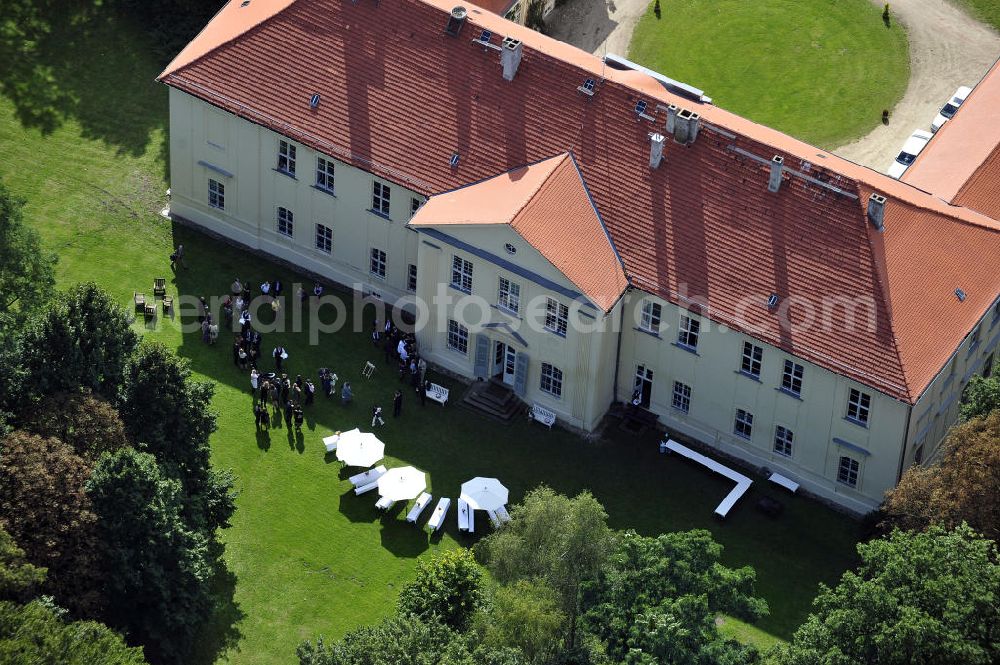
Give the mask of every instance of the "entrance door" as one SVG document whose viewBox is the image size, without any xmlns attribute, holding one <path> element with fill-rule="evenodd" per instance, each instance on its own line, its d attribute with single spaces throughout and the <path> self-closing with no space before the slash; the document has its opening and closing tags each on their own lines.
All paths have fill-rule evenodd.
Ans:
<svg viewBox="0 0 1000 665">
<path fill-rule="evenodd" d="M 493 377 L 501 381 L 507 385 L 514 386 L 514 381 L 517 355 L 516 351 L 512 346 L 500 341 L 496 341 L 495 347 Z"/>
<path fill-rule="evenodd" d="M 634 391 L 637 394 L 640 404 L 643 408 L 648 408 L 650 404 L 653 381 L 653 372 L 642 365 L 638 365 L 635 376 Z"/>
</svg>

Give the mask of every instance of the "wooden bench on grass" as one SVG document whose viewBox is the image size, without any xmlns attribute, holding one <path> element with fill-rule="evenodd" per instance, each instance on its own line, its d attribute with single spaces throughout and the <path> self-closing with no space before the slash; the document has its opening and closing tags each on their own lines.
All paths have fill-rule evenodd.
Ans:
<svg viewBox="0 0 1000 665">
<path fill-rule="evenodd" d="M 449 389 L 446 388 L 438 384 L 432 383 L 427 387 L 427 397 L 432 400 L 439 403 L 443 406 L 446 404 L 449 398 Z"/>
<path fill-rule="evenodd" d="M 533 403 L 529 410 L 529 414 L 530 418 L 545 425 L 550 429 L 552 428 L 556 421 L 556 414 L 552 411 L 542 406 L 537 403 Z"/>
<path fill-rule="evenodd" d="M 799 484 L 792 480 L 778 473 L 775 472 L 770 474 L 768 480 L 787 489 L 792 493 L 796 493 L 799 487 Z"/>
<path fill-rule="evenodd" d="M 432 533 L 438 530 L 442 527 L 451 502 L 451 498 L 443 497 L 438 502 L 432 515 L 427 524 L 428 527 Z"/>
<path fill-rule="evenodd" d="M 664 441 L 667 450 L 677 453 L 731 480 L 735 481 L 736 485 L 715 509 L 715 514 L 724 519 L 730 510 L 749 488 L 752 482 L 748 477 L 669 438 Z"/>
<path fill-rule="evenodd" d="M 412 523 L 416 523 L 423 511 L 432 499 L 432 495 L 424 492 L 417 499 L 414 505 L 406 517 L 406 521 Z"/>
</svg>

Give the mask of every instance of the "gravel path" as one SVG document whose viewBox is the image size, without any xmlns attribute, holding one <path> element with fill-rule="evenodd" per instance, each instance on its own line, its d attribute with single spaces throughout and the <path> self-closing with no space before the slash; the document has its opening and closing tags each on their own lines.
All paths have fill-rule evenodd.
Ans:
<svg viewBox="0 0 1000 665">
<path fill-rule="evenodd" d="M 928 129 L 937 110 L 958 85 L 975 85 L 1000 55 L 1000 35 L 946 0 L 894 0 L 891 4 L 892 17 L 906 25 L 910 46 L 911 78 L 903 97 L 891 114 L 889 125 L 880 125 L 864 137 L 833 151 L 850 160 L 884 171 L 895 153 L 912 131 L 918 128 Z M 563 6 L 554 10 L 547 20 L 551 36 L 598 55 L 610 53 L 626 55 L 634 28 L 648 6 L 649 0 L 567 0 Z M 883 3 L 879 0 L 872 0 L 880 8 Z"/>
</svg>

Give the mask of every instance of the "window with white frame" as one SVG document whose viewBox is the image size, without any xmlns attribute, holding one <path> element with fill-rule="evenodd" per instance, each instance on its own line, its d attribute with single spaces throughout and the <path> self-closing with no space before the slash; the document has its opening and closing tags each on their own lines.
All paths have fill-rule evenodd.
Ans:
<svg viewBox="0 0 1000 665">
<path fill-rule="evenodd" d="M 746 341 L 744 341 L 741 362 L 741 372 L 756 379 L 760 378 L 763 348 Z"/>
<path fill-rule="evenodd" d="M 453 350 L 462 353 L 463 355 L 467 354 L 468 348 L 468 329 L 454 320 L 449 320 L 448 325 L 447 347 Z"/>
<path fill-rule="evenodd" d="M 293 212 L 283 207 L 278 207 L 277 212 L 277 232 L 288 237 L 292 237 L 294 231 Z"/>
<path fill-rule="evenodd" d="M 554 299 L 550 297 L 546 300 L 545 329 L 558 335 L 565 337 L 567 333 L 568 325 L 568 307 Z"/>
<path fill-rule="evenodd" d="M 501 276 L 499 278 L 497 303 L 500 308 L 515 314 L 519 312 L 520 285 L 509 280 Z"/>
<path fill-rule="evenodd" d="M 738 436 L 750 440 L 752 437 L 753 422 L 754 418 L 753 414 L 743 409 L 737 409 L 734 425 L 734 433 Z"/>
<path fill-rule="evenodd" d="M 386 253 L 382 250 L 373 247 L 370 252 L 370 273 L 375 276 L 384 279 L 386 275 Z"/>
<path fill-rule="evenodd" d="M 417 288 L 417 266 L 414 264 L 408 264 L 407 283 L 407 291 L 415 292 Z"/>
<path fill-rule="evenodd" d="M 852 487 L 856 487 L 858 481 L 860 465 L 859 461 L 853 458 L 846 456 L 841 456 L 839 461 L 837 481 L 843 484 Z"/>
<path fill-rule="evenodd" d="M 373 182 L 372 211 L 384 216 L 388 217 L 390 209 L 390 187 L 376 180 Z"/>
<path fill-rule="evenodd" d="M 317 159 L 316 186 L 321 189 L 333 193 L 335 189 L 335 162 L 321 157 Z"/>
<path fill-rule="evenodd" d="M 791 360 L 785 359 L 782 376 L 782 389 L 798 397 L 801 393 L 804 370 L 803 366 Z"/>
<path fill-rule="evenodd" d="M 424 201 L 419 198 L 415 197 L 411 197 L 410 208 L 410 218 L 412 218 L 416 213 L 423 205 Z"/>
<path fill-rule="evenodd" d="M 697 349 L 700 328 L 700 322 L 686 315 L 681 315 L 677 341 L 679 345 L 692 349 Z"/>
<path fill-rule="evenodd" d="M 295 175 L 296 167 L 296 146 L 284 140 L 279 140 L 277 167 L 278 170 L 293 176 Z"/>
<path fill-rule="evenodd" d="M 333 230 L 330 228 L 322 224 L 316 224 L 316 230 L 315 245 L 317 249 L 328 254 L 332 252 L 332 246 Z"/>
<path fill-rule="evenodd" d="M 675 381 L 673 385 L 672 403 L 672 407 L 684 413 L 689 413 L 691 397 L 691 387 L 679 381 Z"/>
<path fill-rule="evenodd" d="M 867 425 L 869 421 L 871 402 L 871 396 L 857 389 L 851 388 L 849 392 L 849 396 L 847 412 L 847 418 L 859 424 Z"/>
<path fill-rule="evenodd" d="M 557 397 L 561 397 L 563 377 L 563 372 L 559 369 L 548 363 L 542 363 L 541 370 L 540 389 Z"/>
<path fill-rule="evenodd" d="M 451 280 L 451 285 L 470 294 L 472 289 L 473 265 L 471 262 L 453 254 L 453 260 Z"/>
<path fill-rule="evenodd" d="M 792 457 L 793 443 L 794 436 L 792 431 L 784 426 L 779 425 L 775 427 L 774 451 L 779 454 L 788 457 Z"/>
<path fill-rule="evenodd" d="M 641 309 L 640 322 L 639 326 L 642 330 L 656 334 L 658 334 L 661 320 L 661 305 L 651 300 L 645 300 L 642 304 Z"/>
<path fill-rule="evenodd" d="M 210 206 L 219 209 L 225 209 L 225 187 L 223 183 L 209 178 L 208 185 L 208 202 Z"/>
</svg>

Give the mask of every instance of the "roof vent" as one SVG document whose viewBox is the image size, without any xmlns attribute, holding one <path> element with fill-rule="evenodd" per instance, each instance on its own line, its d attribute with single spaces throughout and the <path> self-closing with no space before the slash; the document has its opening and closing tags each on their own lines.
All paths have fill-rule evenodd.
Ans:
<svg viewBox="0 0 1000 665">
<path fill-rule="evenodd" d="M 779 297 L 777 293 L 773 293 L 768 297 L 767 305 L 768 309 L 774 309 L 777 305 L 779 301 Z"/>
<path fill-rule="evenodd" d="M 458 36 L 467 17 L 467 11 L 465 7 L 461 6 L 456 6 L 451 11 L 445 31 L 448 34 L 454 37 Z"/>
<path fill-rule="evenodd" d="M 779 155 L 775 155 L 771 160 L 770 169 L 770 173 L 768 185 L 768 192 L 775 193 L 779 191 L 782 180 L 783 168 L 783 157 Z"/>
<path fill-rule="evenodd" d="M 674 133 L 676 125 L 676 118 L 678 111 L 678 107 L 674 104 L 670 104 L 667 108 L 667 116 L 665 128 L 667 133 L 672 134 Z"/>
<path fill-rule="evenodd" d="M 503 80 L 512 81 L 517 72 L 522 56 L 522 45 L 521 41 L 509 37 L 505 37 L 501 46 L 501 62 L 503 69 Z"/>
<path fill-rule="evenodd" d="M 964 302 L 967 296 L 966 292 L 960 288 L 956 288 L 955 293 L 956 296 L 960 302 Z"/>
<path fill-rule="evenodd" d="M 456 152 L 452 154 L 449 162 L 451 167 L 454 168 L 458 165 L 460 157 L 459 153 Z"/>
<path fill-rule="evenodd" d="M 872 193 L 868 201 L 867 212 L 867 216 L 871 224 L 881 233 L 884 229 L 884 206 L 886 202 L 886 198 L 876 193 Z"/>
<path fill-rule="evenodd" d="M 698 134 L 700 118 L 699 114 L 686 109 L 681 109 L 677 114 L 674 123 L 674 139 L 678 142 L 687 145 L 693 144 Z"/>
<path fill-rule="evenodd" d="M 662 134 L 654 133 L 650 135 L 650 157 L 649 164 L 651 169 L 656 169 L 662 160 L 665 138 Z"/>
<path fill-rule="evenodd" d="M 312 94 L 310 101 L 310 108 L 314 109 L 318 107 L 321 97 L 319 93 Z"/>
<path fill-rule="evenodd" d="M 587 78 L 582 85 L 578 87 L 578 91 L 584 94 L 589 96 L 593 96 L 594 94 L 596 82 L 593 78 Z"/>
</svg>

